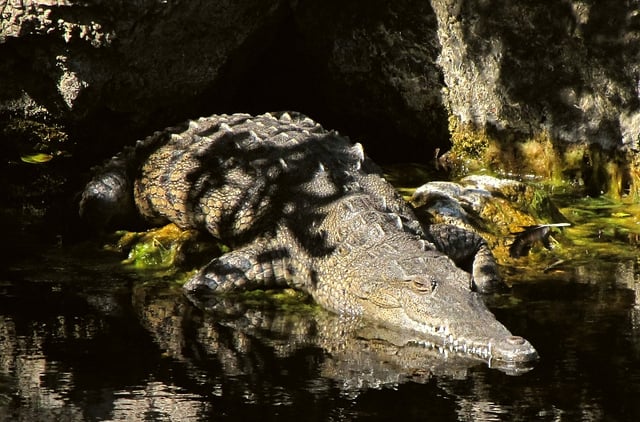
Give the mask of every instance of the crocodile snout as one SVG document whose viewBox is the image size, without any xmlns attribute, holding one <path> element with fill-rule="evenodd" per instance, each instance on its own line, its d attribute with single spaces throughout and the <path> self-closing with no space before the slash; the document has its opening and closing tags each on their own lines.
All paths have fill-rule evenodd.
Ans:
<svg viewBox="0 0 640 422">
<path fill-rule="evenodd" d="M 537 360 L 539 357 L 535 348 L 524 337 L 513 335 L 499 340 L 493 341 L 491 344 L 491 357 L 492 361 L 498 361 L 505 364 L 516 364 L 530 362 Z"/>
</svg>

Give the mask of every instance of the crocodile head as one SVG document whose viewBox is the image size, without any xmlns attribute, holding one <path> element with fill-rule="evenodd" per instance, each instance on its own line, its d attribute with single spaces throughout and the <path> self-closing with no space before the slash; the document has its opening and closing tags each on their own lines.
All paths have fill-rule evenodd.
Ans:
<svg viewBox="0 0 640 422">
<path fill-rule="evenodd" d="M 427 271 L 414 275 L 371 281 L 374 279 L 352 285 L 352 293 L 358 297 L 357 301 L 363 317 L 388 327 L 399 328 L 407 333 L 407 340 L 416 343 L 434 344 L 446 351 L 467 355 L 486 361 L 492 366 L 506 369 L 513 368 L 517 373 L 517 367 L 535 361 L 538 356 L 533 346 L 524 338 L 512 334 L 504 325 L 500 323 L 486 306 L 480 295 L 471 288 L 471 276 L 454 265 L 448 257 L 434 253 L 419 259 Z"/>
</svg>

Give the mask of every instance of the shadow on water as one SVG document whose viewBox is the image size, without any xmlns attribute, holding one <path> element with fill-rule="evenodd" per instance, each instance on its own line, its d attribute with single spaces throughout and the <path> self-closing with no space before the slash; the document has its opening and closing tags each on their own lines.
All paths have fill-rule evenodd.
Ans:
<svg viewBox="0 0 640 422">
<path fill-rule="evenodd" d="M 0 420 L 207 420 L 211 418 L 335 420 L 369 419 L 502 420 L 636 420 L 640 415 L 640 310 L 639 265 L 634 261 L 598 265 L 598 270 L 583 266 L 530 283 L 516 283 L 510 295 L 491 297 L 491 308 L 506 326 L 527 336 L 540 352 L 541 359 L 532 371 L 513 377 L 474 361 L 442 355 L 438 350 L 414 344 L 398 344 L 390 333 L 332 315 L 297 297 L 293 300 L 264 294 L 191 303 L 170 280 L 145 280 L 142 276 L 114 271 L 116 261 L 111 258 L 78 263 L 78 252 L 58 249 L 44 254 L 33 253 L 29 261 L 11 264 L 0 279 Z"/>
</svg>

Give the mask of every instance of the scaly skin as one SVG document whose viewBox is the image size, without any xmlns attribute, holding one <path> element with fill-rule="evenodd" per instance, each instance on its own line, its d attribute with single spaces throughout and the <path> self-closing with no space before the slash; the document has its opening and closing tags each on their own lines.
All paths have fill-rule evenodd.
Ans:
<svg viewBox="0 0 640 422">
<path fill-rule="evenodd" d="M 138 212 L 146 221 L 159 224 L 170 221 L 181 227 L 203 230 L 233 247 L 233 251 L 211 261 L 184 286 L 189 290 L 204 288 L 220 292 L 265 287 L 290 286 L 306 292 L 324 307 L 338 313 L 358 315 L 391 328 L 419 333 L 454 350 L 484 359 L 517 363 L 536 359 L 535 349 L 525 340 L 510 333 L 485 306 L 476 290 L 488 290 L 496 279 L 495 261 L 481 236 L 452 226 L 421 226 L 408 206 L 381 176 L 376 166 L 365 156 L 362 147 L 300 115 L 284 113 L 278 116 L 267 114 L 255 117 L 243 114 L 213 116 L 189 122 L 187 126 L 160 131 L 111 160 L 86 187 L 80 204 L 81 214 L 102 224 Z M 457 265 L 469 264 L 466 272 Z"/>
</svg>

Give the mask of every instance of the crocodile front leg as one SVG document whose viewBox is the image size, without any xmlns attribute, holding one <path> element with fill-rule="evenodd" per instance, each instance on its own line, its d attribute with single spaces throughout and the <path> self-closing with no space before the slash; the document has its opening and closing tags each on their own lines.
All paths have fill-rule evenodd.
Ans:
<svg viewBox="0 0 640 422">
<path fill-rule="evenodd" d="M 474 287 L 478 292 L 487 292 L 500 285 L 501 282 L 496 261 L 485 240 L 477 233 L 450 224 L 434 224 L 426 227 L 426 235 L 429 241 L 433 243 L 439 251 L 447 255 L 455 262 L 457 266 L 472 274 Z"/>
<path fill-rule="evenodd" d="M 291 265 L 292 259 L 289 249 L 285 247 L 275 247 L 265 240 L 257 240 L 253 242 L 214 259 L 202 268 L 185 284 L 185 289 L 193 291 L 204 287 L 216 292 L 224 292 L 248 290 L 263 288 L 284 287 L 291 277 Z"/>
</svg>

